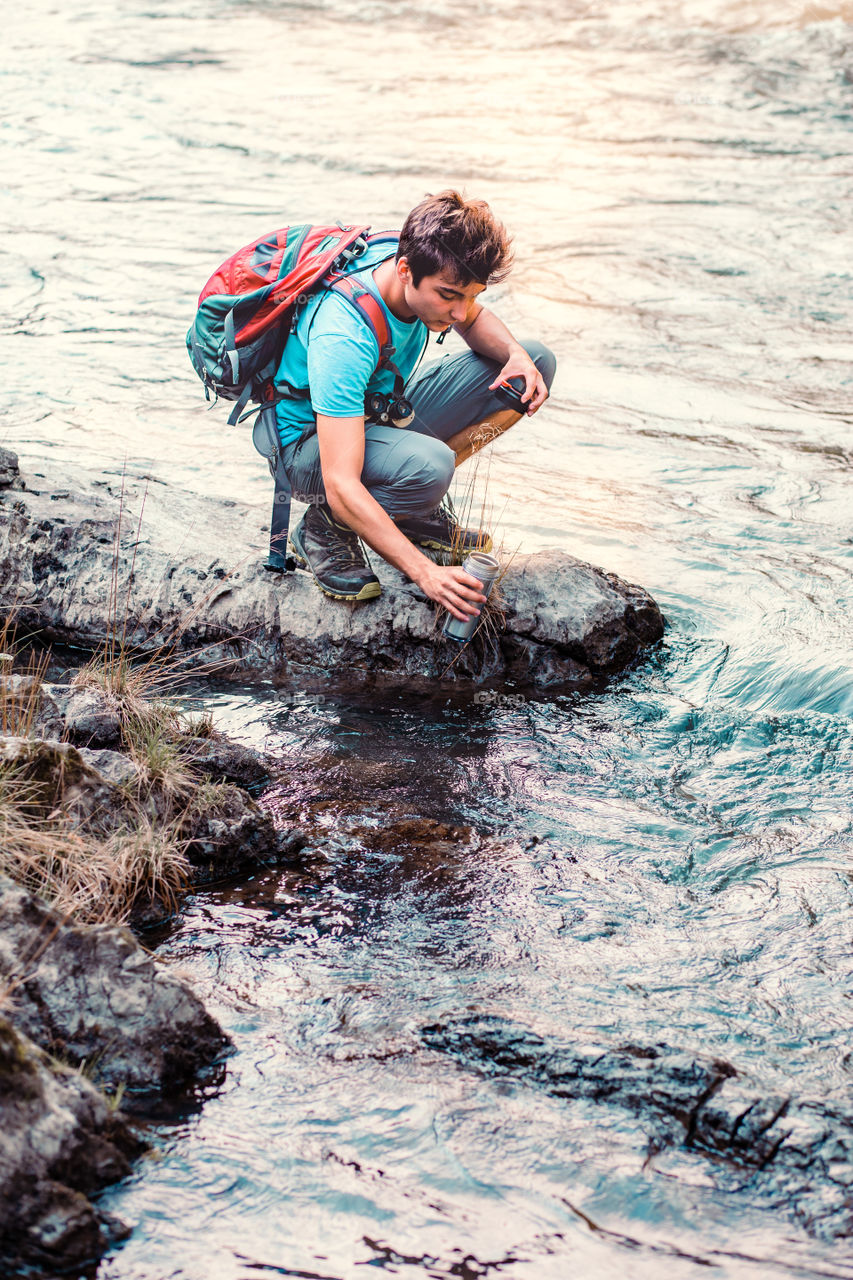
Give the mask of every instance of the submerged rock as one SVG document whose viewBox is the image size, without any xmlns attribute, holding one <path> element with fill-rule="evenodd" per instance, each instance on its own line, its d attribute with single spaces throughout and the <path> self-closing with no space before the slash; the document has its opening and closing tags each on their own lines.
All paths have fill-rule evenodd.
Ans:
<svg viewBox="0 0 853 1280">
<path fill-rule="evenodd" d="M 120 1223 L 99 1213 L 87 1197 L 106 1185 L 130 1174 L 130 1160 L 144 1149 L 119 1115 L 112 1110 L 105 1097 L 85 1078 L 52 1062 L 0 1015 L 0 1098 L 3 1102 L 0 1129 L 0 1271 L 5 1276 L 21 1275 L 25 1268 L 38 1268 L 40 1272 L 63 1273 L 98 1258 L 112 1242 L 129 1234 Z"/>
<path fill-rule="evenodd" d="M 129 479 L 114 486 L 67 465 L 53 475 L 45 462 L 43 470 L 26 476 L 26 487 L 0 488 L 0 574 L 20 603 L 19 620 L 53 638 L 96 646 L 123 624 L 128 601 L 127 643 L 144 648 L 163 643 L 164 636 L 179 636 L 179 650 L 196 652 L 202 661 L 231 659 L 240 670 L 279 675 L 309 668 L 386 678 L 506 678 L 538 686 L 584 686 L 596 675 L 621 670 L 664 633 L 658 605 L 641 589 L 558 551 L 515 557 L 502 583 L 506 626 L 462 648 L 442 639 L 438 611 L 405 577 L 374 556 L 384 594 L 367 606 L 327 600 L 304 571 L 282 576 L 264 570 L 267 528 L 263 515 L 244 505 Z"/>
<path fill-rule="evenodd" d="M 15 1026 L 46 1051 L 73 1065 L 85 1063 L 89 1075 L 101 1085 L 145 1091 L 169 1091 L 182 1086 L 219 1058 L 229 1042 L 190 987 L 145 950 L 126 927 L 102 925 L 75 927 L 42 901 L 7 878 L 0 876 L 0 981 L 12 991 L 6 1013 Z"/>
<path fill-rule="evenodd" d="M 651 1162 L 664 1149 L 680 1146 L 708 1157 L 715 1165 L 719 1185 L 734 1191 L 747 1176 L 774 1201 L 788 1203 L 794 1217 L 811 1233 L 827 1240 L 849 1237 L 853 1231 L 853 1111 L 822 1100 L 763 1095 L 758 1083 L 745 1078 L 728 1061 L 694 1056 L 665 1046 L 579 1046 L 542 1036 L 492 1015 L 475 1015 L 424 1028 L 421 1037 L 428 1047 L 447 1053 L 477 1073 L 511 1079 L 567 1101 L 582 1100 L 627 1108 L 647 1123 Z M 727 1181 L 727 1170 L 738 1176 L 736 1182 Z"/>
</svg>

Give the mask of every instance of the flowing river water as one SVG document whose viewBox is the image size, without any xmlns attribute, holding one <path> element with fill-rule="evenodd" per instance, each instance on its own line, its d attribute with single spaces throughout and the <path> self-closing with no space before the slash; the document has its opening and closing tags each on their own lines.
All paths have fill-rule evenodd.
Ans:
<svg viewBox="0 0 853 1280">
<path fill-rule="evenodd" d="M 36 1 L 4 10 L 1 198 L 4 368 L 1 437 L 31 469 L 49 455 L 251 502 L 258 518 L 246 541 L 262 547 L 271 484 L 247 437 L 205 411 L 182 342 L 198 289 L 221 258 L 258 233 L 290 221 L 344 219 L 394 227 L 423 194 L 452 184 L 487 198 L 516 234 L 517 267 L 491 303 L 516 333 L 544 338 L 560 360 L 552 399 L 541 414 L 503 439 L 478 472 L 477 490 L 509 548 L 559 547 L 649 588 L 668 618 L 665 641 L 630 673 L 589 694 L 537 699 L 509 688 L 478 699 L 444 687 L 354 696 L 340 683 L 300 689 L 212 687 L 206 699 L 223 726 L 277 754 L 283 772 L 268 801 L 286 821 L 308 821 L 314 835 L 293 865 L 193 898 L 159 951 L 193 978 L 237 1048 L 209 1097 L 153 1124 L 154 1154 L 103 1201 L 134 1233 L 97 1268 L 98 1280 L 244 1280 L 262 1276 L 357 1277 L 368 1267 L 397 1276 L 549 1278 L 853 1276 L 850 1243 L 810 1230 L 769 1176 L 735 1176 L 691 1149 L 658 1143 L 637 1111 L 557 1096 L 531 1078 L 490 1073 L 434 1047 L 425 1030 L 477 1015 L 559 1046 L 653 1045 L 730 1062 L 761 1092 L 848 1106 L 851 1087 L 851 626 L 851 125 L 853 106 L 853 5 L 789 0 L 567 0 L 392 3 L 375 0 Z"/>
</svg>

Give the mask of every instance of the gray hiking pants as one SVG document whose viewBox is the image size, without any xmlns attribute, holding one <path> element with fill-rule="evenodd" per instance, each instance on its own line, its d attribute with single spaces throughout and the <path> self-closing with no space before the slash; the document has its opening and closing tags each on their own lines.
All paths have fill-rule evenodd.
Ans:
<svg viewBox="0 0 853 1280">
<path fill-rule="evenodd" d="M 461 430 L 505 408 L 489 388 L 502 366 L 469 350 L 433 362 L 424 369 L 407 388 L 407 395 L 415 410 L 415 420 L 406 430 L 374 423 L 365 426 L 365 454 L 361 480 L 371 494 L 391 516 L 427 515 L 436 509 L 449 488 L 455 469 L 455 454 L 444 442 Z M 282 460 L 292 486 L 294 500 L 312 503 L 325 501 L 317 434 L 313 433 L 282 448 Z M 539 342 L 522 342 L 550 389 L 557 363 L 550 349 Z"/>
</svg>

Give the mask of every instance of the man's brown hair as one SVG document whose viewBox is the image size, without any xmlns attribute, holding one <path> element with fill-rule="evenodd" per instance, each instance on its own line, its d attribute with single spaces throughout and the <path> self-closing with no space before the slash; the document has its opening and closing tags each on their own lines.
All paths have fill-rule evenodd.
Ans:
<svg viewBox="0 0 853 1280">
<path fill-rule="evenodd" d="M 406 257 L 416 288 L 425 275 L 445 274 L 456 283 L 466 285 L 474 281 L 484 285 L 496 283 L 505 278 L 512 265 L 511 240 L 504 227 L 493 215 L 488 204 L 481 200 L 467 200 L 457 191 L 449 189 L 425 198 L 408 214 L 401 232 L 397 258 Z"/>
</svg>

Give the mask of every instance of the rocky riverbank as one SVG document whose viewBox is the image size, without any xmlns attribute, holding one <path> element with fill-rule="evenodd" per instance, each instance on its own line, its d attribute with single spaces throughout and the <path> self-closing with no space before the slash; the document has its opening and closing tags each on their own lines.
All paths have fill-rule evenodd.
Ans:
<svg viewBox="0 0 853 1280">
<path fill-rule="evenodd" d="M 128 600 L 127 644 L 145 649 L 171 638 L 183 654 L 195 653 L 201 661 L 228 661 L 240 672 L 283 679 L 305 670 L 373 680 L 504 679 L 539 687 L 584 687 L 596 676 L 622 670 L 664 633 L 659 607 L 643 589 L 558 551 L 514 557 L 501 584 L 504 606 L 503 626 L 462 649 L 442 640 L 437 611 L 406 578 L 374 556 L 383 596 L 366 607 L 334 602 L 322 597 L 308 574 L 275 575 L 263 568 L 268 532 L 254 511 L 237 502 L 217 500 L 142 478 L 97 477 L 65 464 L 60 472 L 47 463 L 22 477 L 15 454 L 0 449 L 0 570 L 9 596 L 17 600 L 21 621 L 55 639 L 97 647 L 115 630 L 117 606 L 123 620 Z"/>
<path fill-rule="evenodd" d="M 229 1041 L 187 983 L 147 952 L 127 927 L 108 921 L 125 918 L 141 926 L 174 911 L 185 889 L 275 862 L 288 843 L 246 790 L 265 779 L 265 763 L 257 753 L 229 742 L 203 723 L 204 736 L 195 736 L 172 708 L 152 705 L 149 720 L 138 723 L 146 704 L 91 685 L 91 670 L 64 684 L 45 682 L 33 674 L 0 676 L 0 701 L 4 725 L 20 731 L 0 736 L 0 886 L 0 1269 L 7 1275 L 29 1266 L 52 1274 L 89 1263 L 121 1236 L 123 1227 L 99 1214 L 88 1196 L 130 1172 L 130 1161 L 145 1148 L 118 1106 L 139 1106 L 219 1076 Z"/>
<path fill-rule="evenodd" d="M 95 1260 L 125 1229 L 98 1212 L 88 1196 L 131 1172 L 129 1162 L 146 1148 L 118 1106 L 181 1090 L 216 1070 L 230 1043 L 186 982 L 149 954 L 125 926 L 77 925 L 5 876 L 0 876 L 0 1113 L 0 1270 L 16 1275 L 23 1266 L 55 1273 Z"/>
</svg>

